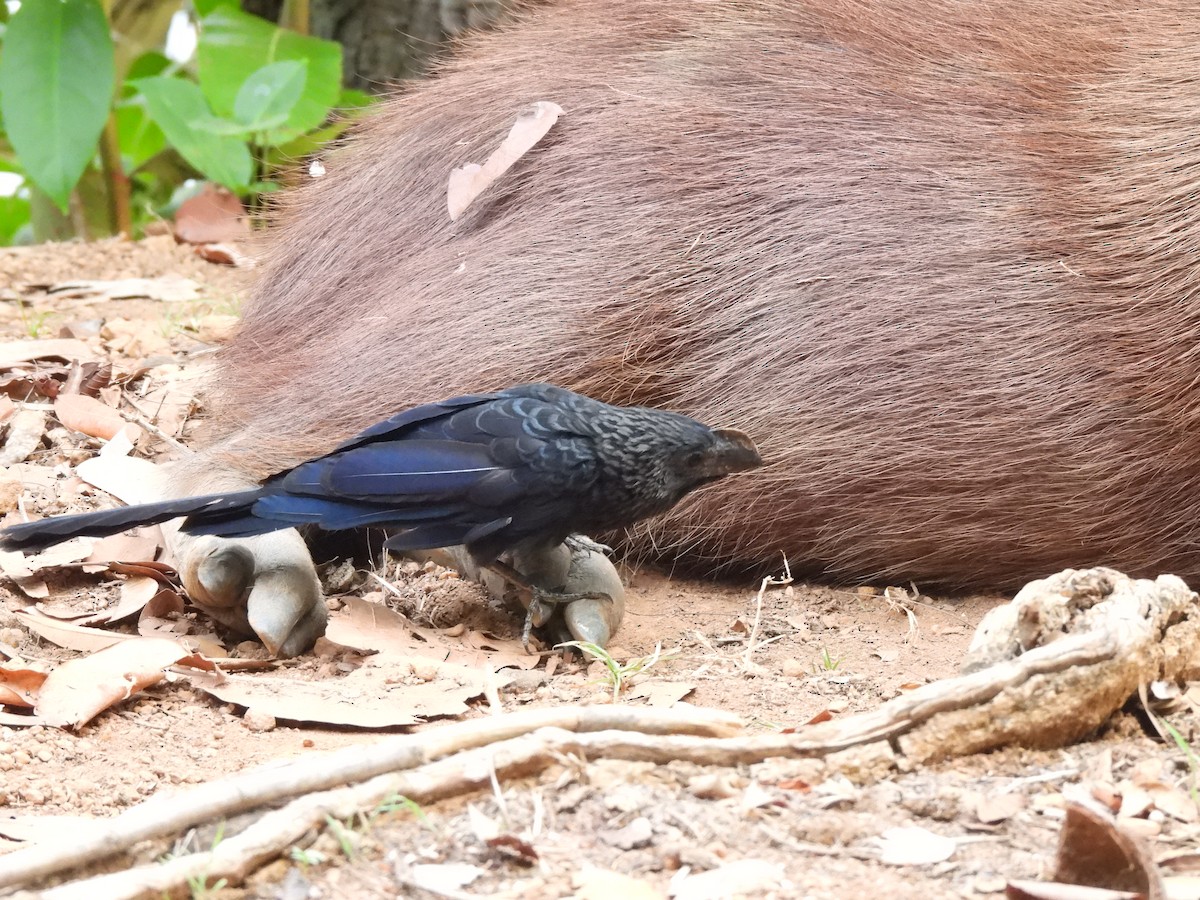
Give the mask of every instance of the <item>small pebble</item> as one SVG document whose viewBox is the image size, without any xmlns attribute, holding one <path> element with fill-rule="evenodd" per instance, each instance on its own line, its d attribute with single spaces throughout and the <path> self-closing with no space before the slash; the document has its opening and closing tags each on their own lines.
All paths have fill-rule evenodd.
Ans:
<svg viewBox="0 0 1200 900">
<path fill-rule="evenodd" d="M 248 708 L 242 719 L 244 726 L 249 730 L 253 732 L 259 733 L 271 731 L 275 729 L 277 725 L 275 717 L 269 713 L 253 708 Z"/>
</svg>

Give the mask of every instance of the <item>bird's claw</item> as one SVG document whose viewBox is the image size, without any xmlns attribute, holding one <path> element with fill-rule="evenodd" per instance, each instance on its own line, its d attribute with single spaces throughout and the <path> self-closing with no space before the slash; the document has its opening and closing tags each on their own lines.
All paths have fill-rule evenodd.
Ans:
<svg viewBox="0 0 1200 900">
<path fill-rule="evenodd" d="M 568 593 L 548 591 L 535 586 L 529 586 L 531 597 L 527 609 L 522 632 L 522 644 L 527 653 L 531 652 L 530 641 L 533 628 L 541 628 L 547 625 L 561 609 L 565 618 L 583 601 L 601 601 L 611 608 L 615 602 L 611 594 L 599 591 L 589 591 Z M 563 623 L 572 638 L 604 646 L 616 626 L 599 629 L 584 627 L 582 634 L 576 632 L 569 619 Z M 581 621 L 588 622 L 587 617 L 575 616 Z"/>
<path fill-rule="evenodd" d="M 573 555 L 586 552 L 598 553 L 607 556 L 613 554 L 613 548 L 605 544 L 598 542 L 585 534 L 572 534 L 565 539 L 564 544 Z"/>
</svg>

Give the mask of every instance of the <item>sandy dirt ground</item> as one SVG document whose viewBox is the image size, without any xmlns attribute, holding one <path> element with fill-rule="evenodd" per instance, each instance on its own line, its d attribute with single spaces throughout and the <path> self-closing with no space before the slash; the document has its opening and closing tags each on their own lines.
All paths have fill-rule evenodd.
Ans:
<svg viewBox="0 0 1200 900">
<path fill-rule="evenodd" d="M 1188 755 L 1175 744 L 1161 742 L 1132 710 L 1118 715 L 1087 742 L 1052 752 L 1011 749 L 898 771 L 846 771 L 831 761 L 774 759 L 731 767 L 564 757 L 533 775 L 499 779 L 491 787 L 426 804 L 390 801 L 308 832 L 281 856 L 260 864 L 240 885 L 195 879 L 171 892 L 177 896 L 313 898 L 358 897 L 844 897 L 866 891 L 893 898 L 998 897 L 1010 879 L 1038 879 L 1051 869 L 1067 796 L 1095 784 L 1157 783 L 1183 802 L 1125 810 L 1159 860 L 1195 847 L 1198 830 Z M 913 687 L 955 674 L 975 626 L 1000 596 L 928 597 L 911 586 L 789 584 L 760 591 L 757 581 L 700 581 L 625 563 L 629 610 L 612 649 L 617 660 L 661 657 L 638 675 L 629 674 L 615 702 L 637 708 L 674 701 L 736 713 L 750 733 L 766 733 L 873 708 Z M 184 677 L 160 682 L 77 728 L 0 725 L 0 858 L 37 840 L 68 841 L 73 817 L 111 817 L 140 803 L 268 762 L 375 744 L 399 732 L 432 732 L 458 720 L 487 719 L 493 706 L 479 695 L 461 712 L 413 725 L 365 729 L 247 712 L 247 705 L 219 700 Z M 204 262 L 166 237 L 137 244 L 114 242 L 0 250 L 0 341 L 77 337 L 131 372 L 140 363 L 202 372 L 244 297 L 245 273 Z M 511 641 L 519 631 L 519 617 L 440 568 L 397 565 L 327 567 L 334 623 L 360 599 L 390 605 L 429 626 L 445 628 L 456 618 Z M 506 710 L 615 703 L 602 663 L 555 660 L 556 669 L 504 670 L 512 680 L 491 700 Z M 70 467 L 95 454 L 100 443 L 76 432 L 45 437 L 23 465 L 49 471 L 11 504 L 42 515 L 112 503 L 72 481 Z M 37 635 L 20 612 L 40 602 L 5 579 L 0 584 L 0 649 L 49 666 L 79 655 Z M 89 872 L 112 871 L 214 846 L 254 820 L 249 814 L 140 844 Z M 62 295 L 47 288 L 78 280 L 183 277 L 199 283 L 198 299 L 175 301 Z M 47 603 L 110 602 L 114 578 L 75 568 L 46 573 Z M 326 685 L 350 676 L 356 662 L 326 648 L 275 670 L 270 677 Z M 203 384 L 177 431 L 186 443 L 203 424 Z M 1184 703 L 1170 720 L 1187 741 L 1196 727 L 1195 713 Z M 170 457 L 170 448 L 149 441 L 137 452 L 155 459 Z M 186 613 L 192 627 L 223 633 L 194 612 Z M 234 652 L 254 657 L 255 647 L 226 638 Z M 903 835 L 917 835 L 916 849 L 904 849 Z M 135 623 L 103 626 L 133 633 Z"/>
</svg>

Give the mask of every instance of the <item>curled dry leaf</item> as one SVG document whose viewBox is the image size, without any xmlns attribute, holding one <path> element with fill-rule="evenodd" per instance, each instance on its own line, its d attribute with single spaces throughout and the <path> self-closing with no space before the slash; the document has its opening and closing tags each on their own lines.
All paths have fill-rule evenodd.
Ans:
<svg viewBox="0 0 1200 900">
<path fill-rule="evenodd" d="M 482 166 L 471 163 L 452 170 L 449 178 L 447 196 L 449 215 L 452 221 L 457 219 L 478 196 L 529 150 L 538 143 L 555 123 L 563 111 L 557 104 L 547 101 L 538 101 L 519 115 L 508 135 Z"/>
<path fill-rule="evenodd" d="M 56 645 L 81 652 L 94 652 L 102 650 L 116 643 L 138 639 L 133 636 L 79 625 L 69 622 L 56 619 L 32 609 L 17 610 L 15 615 L 19 616 L 23 625 L 44 639 Z"/>
<path fill-rule="evenodd" d="M 1117 891 L 1133 892 L 1152 900 L 1163 900 L 1165 893 L 1160 874 L 1152 856 L 1142 842 L 1127 833 L 1105 814 L 1076 803 L 1069 803 L 1067 807 L 1055 862 L 1054 881 Z"/>
<path fill-rule="evenodd" d="M 33 708 L 37 694 L 47 677 L 47 673 L 23 666 L 7 666 L 0 666 L 0 705 L 15 706 Z"/>
<path fill-rule="evenodd" d="M 135 440 L 140 431 L 137 426 L 127 422 L 116 410 L 95 398 L 81 394 L 59 394 L 54 403 L 54 411 L 60 422 L 69 429 L 94 437 L 109 440 L 128 428 L 130 440 Z"/>
<path fill-rule="evenodd" d="M 135 638 L 111 646 L 86 657 L 65 662 L 50 673 L 42 687 L 34 710 L 47 724 L 61 726 L 77 726 L 89 721 L 102 711 L 128 698 L 139 691 L 162 680 L 166 669 L 191 653 L 175 641 L 151 638 Z"/>
</svg>

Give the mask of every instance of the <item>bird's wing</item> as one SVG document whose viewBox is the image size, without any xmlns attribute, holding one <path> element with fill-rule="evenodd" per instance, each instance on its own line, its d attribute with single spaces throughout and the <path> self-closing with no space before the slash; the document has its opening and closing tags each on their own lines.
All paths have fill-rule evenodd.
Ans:
<svg viewBox="0 0 1200 900">
<path fill-rule="evenodd" d="M 336 453 L 375 442 L 398 439 L 417 425 L 451 415 L 465 408 L 487 403 L 498 398 L 497 393 L 460 396 L 411 408 L 369 427 L 336 447 L 331 453 Z"/>
<path fill-rule="evenodd" d="M 277 483 L 287 493 L 329 499 L 357 500 L 401 506 L 437 505 L 465 498 L 473 486 L 499 468 L 486 445 L 444 440 L 411 439 L 368 443 L 296 466 Z"/>
</svg>

